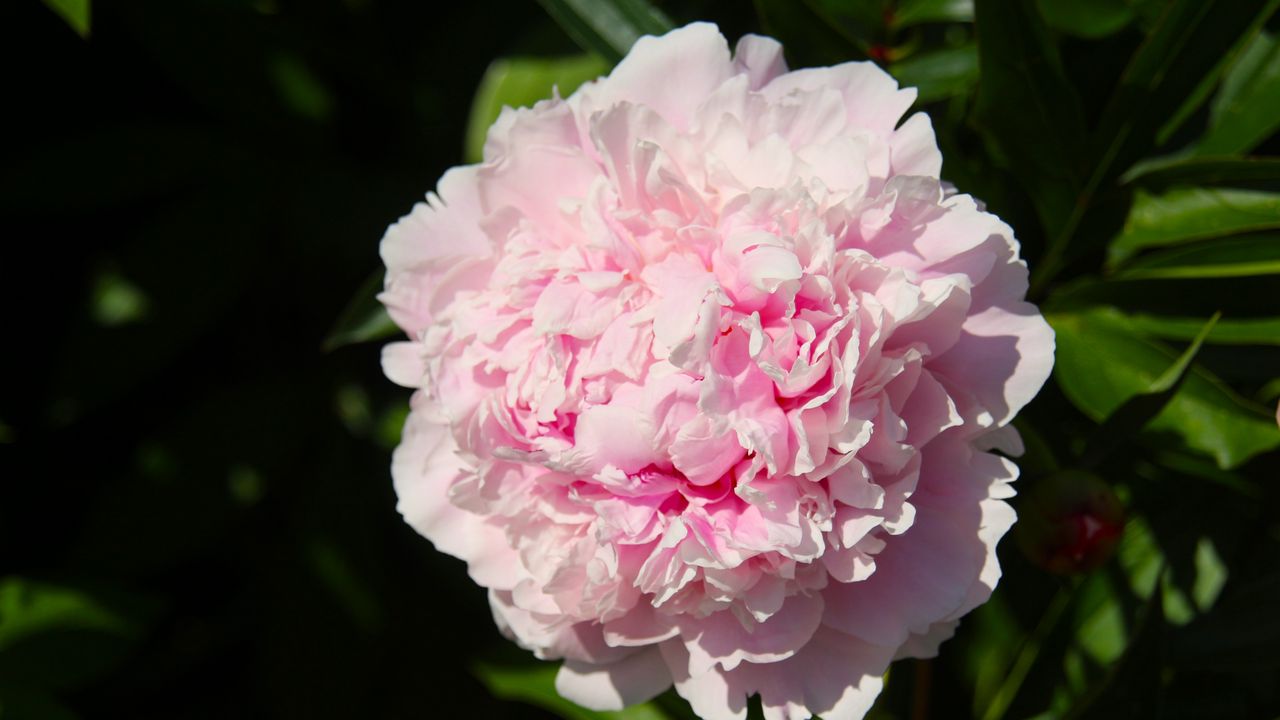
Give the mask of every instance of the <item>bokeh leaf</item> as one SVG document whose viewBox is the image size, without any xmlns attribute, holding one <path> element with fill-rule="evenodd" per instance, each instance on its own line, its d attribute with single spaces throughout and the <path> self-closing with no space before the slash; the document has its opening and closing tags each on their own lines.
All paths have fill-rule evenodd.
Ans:
<svg viewBox="0 0 1280 720">
<path fill-rule="evenodd" d="M 0 680 L 27 688 L 64 688 L 77 686 L 105 671 L 120 660 L 140 631 L 137 621 L 93 594 L 77 588 L 32 581 L 18 576 L 0 580 Z"/>
<path fill-rule="evenodd" d="M 1141 334 L 1120 312 L 1106 307 L 1073 313 L 1050 313 L 1047 318 L 1057 333 L 1056 380 L 1066 395 L 1084 414 L 1100 422 L 1133 396 L 1149 392 L 1178 355 L 1158 342 Z M 1146 428 L 1151 431 L 1168 432 L 1180 437 L 1186 446 L 1212 456 L 1221 468 L 1236 467 L 1256 455 L 1280 446 L 1280 432 L 1273 415 L 1244 401 L 1209 373 L 1195 366 L 1178 392 Z"/>
<path fill-rule="evenodd" d="M 1025 641 L 1026 635 L 1001 593 L 995 593 L 989 601 L 975 610 L 968 620 L 974 628 L 970 643 L 966 649 L 967 659 L 962 666 L 973 687 L 973 717 L 981 717 L 1003 685 L 1008 669 L 1013 663 L 1020 647 Z"/>
<path fill-rule="evenodd" d="M 899 29 L 925 23 L 952 22 L 969 22 L 974 20 L 974 0 L 902 0 L 890 19 L 890 28 Z"/>
<path fill-rule="evenodd" d="M 1122 233 L 1112 241 L 1108 253 L 1110 265 L 1115 266 L 1144 249 L 1174 245 L 1205 239 L 1252 231 L 1280 228 L 1280 194 L 1250 190 L 1223 188 L 1184 188 L 1174 188 L 1160 195 L 1137 190 Z"/>
<path fill-rule="evenodd" d="M 915 87 L 919 90 L 918 101 L 925 103 L 965 94 L 969 92 L 978 81 L 978 59 L 976 45 L 968 44 L 959 47 L 943 49 L 915 55 L 890 66 L 889 71 L 902 85 Z"/>
<path fill-rule="evenodd" d="M 583 84 L 608 72 L 609 66 L 599 55 L 586 54 L 559 58 L 500 58 L 490 64 L 481 80 L 473 100 L 468 121 L 464 159 L 471 164 L 481 162 L 488 129 L 499 116 L 503 107 L 529 107 L 541 100 L 552 97 L 553 91 L 558 91 L 561 97 L 566 97 Z"/>
<path fill-rule="evenodd" d="M 1272 33 L 1261 32 L 1254 37 L 1231 68 L 1227 71 L 1218 94 L 1211 105 L 1209 129 L 1196 147 L 1196 153 L 1203 155 L 1226 154 L 1247 152 L 1266 139 L 1280 126 L 1280 44 Z"/>
<path fill-rule="evenodd" d="M 1085 38 L 1102 38 L 1120 31 L 1135 19 L 1135 12 L 1129 3 L 1122 0 L 1037 0 L 1037 5 L 1046 24 L 1052 28 L 1073 35 Z"/>
<path fill-rule="evenodd" d="M 798 4 L 802 4 L 833 30 L 852 42 L 862 47 L 882 40 L 886 29 L 886 10 L 884 2 L 880 0 L 801 0 Z M 775 3 L 778 10 L 783 10 L 783 4 Z"/>
<path fill-rule="evenodd" d="M 339 316 L 323 343 L 323 349 L 327 352 L 349 345 L 380 340 L 394 336 L 400 330 L 391 319 L 382 303 L 377 300 L 377 294 L 382 289 L 384 272 L 380 269 L 370 275 L 353 296 Z"/>
<path fill-rule="evenodd" d="M 644 35 L 660 35 L 672 29 L 673 24 L 662 12 L 644 0 L 538 0 L 545 10 L 580 47 L 615 62 L 622 58 L 638 38 Z"/>
<path fill-rule="evenodd" d="M 642 703 L 614 712 L 593 711 L 582 707 L 560 696 L 555 689 L 555 677 L 559 668 L 559 663 L 543 663 L 535 665 L 512 667 L 502 667 L 486 664 L 478 664 L 473 669 L 474 673 L 494 695 L 502 699 L 526 702 L 557 714 L 567 720 L 668 720 L 669 716 L 653 702 Z"/>
<path fill-rule="evenodd" d="M 1280 274 L 1280 234 L 1259 234 L 1238 238 L 1218 239 L 1183 248 L 1178 248 L 1145 256 L 1129 264 L 1116 277 L 1128 279 L 1187 279 L 1222 278 Z"/>
<path fill-rule="evenodd" d="M 45 4 L 56 13 L 80 36 L 86 38 L 91 34 L 91 0 L 44 0 Z"/>
</svg>

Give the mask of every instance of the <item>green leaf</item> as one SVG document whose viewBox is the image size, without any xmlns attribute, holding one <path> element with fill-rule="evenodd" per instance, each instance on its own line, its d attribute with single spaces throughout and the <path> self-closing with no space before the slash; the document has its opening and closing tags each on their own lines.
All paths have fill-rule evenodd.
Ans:
<svg viewBox="0 0 1280 720">
<path fill-rule="evenodd" d="M 1057 49 L 1032 5 L 1016 0 L 977 0 L 975 4 L 981 82 L 977 96 L 976 125 L 1001 163 L 1009 169 L 1028 192 L 1046 229 L 1062 227 L 1074 208 L 1081 184 L 1078 168 L 1084 126 L 1080 106 L 1074 90 L 1065 77 Z"/>
<path fill-rule="evenodd" d="M 613 62 L 619 61 L 642 35 L 662 35 L 673 28 L 672 22 L 659 10 L 644 0 L 537 0 L 547 12 L 575 42 L 586 51 L 593 52 Z"/>
<path fill-rule="evenodd" d="M 1280 157 L 1233 157 L 1213 156 L 1189 157 L 1181 155 L 1142 162 L 1130 169 L 1120 180 L 1125 183 L 1157 191 L 1180 185 L 1211 186 L 1251 186 L 1259 184 L 1280 184 Z"/>
<path fill-rule="evenodd" d="M 135 630 L 127 619 L 100 603 L 88 594 L 75 589 L 31 581 L 17 577 L 8 577 L 0 582 L 0 653 L 28 637 L 55 630 L 78 629 L 121 635 L 131 634 Z"/>
<path fill-rule="evenodd" d="M 26 688 L 56 688 L 75 687 L 102 673 L 119 661 L 140 630 L 136 621 L 95 595 L 76 588 L 31 581 L 17 576 L 0 580 L 0 678 Z"/>
<path fill-rule="evenodd" d="M 608 72 L 609 65 L 597 55 L 586 54 L 559 58 L 499 58 L 490 64 L 481 80 L 472 103 L 466 136 L 465 159 L 469 164 L 483 161 L 483 148 L 489 128 L 499 116 L 504 107 L 517 108 L 533 106 L 536 102 L 552 97 L 554 90 L 565 98 L 583 84 Z"/>
<path fill-rule="evenodd" d="M 668 716 L 653 701 L 639 704 L 614 712 L 588 710 L 560 696 L 555 689 L 555 677 L 559 668 L 559 663 L 540 663 L 536 665 L 516 667 L 501 667 L 485 664 L 477 664 L 472 671 L 485 685 L 493 695 L 502 699 L 525 702 L 542 708 L 569 720 L 668 720 Z"/>
<path fill-rule="evenodd" d="M 378 269 L 365 281 L 341 313 L 323 343 L 323 351 L 328 352 L 348 345 L 385 339 L 394 336 L 399 330 L 388 314 L 385 308 L 376 298 L 383 285 L 384 271 Z"/>
<path fill-rule="evenodd" d="M 280 53 L 273 58 L 268 65 L 269 72 L 278 94 L 284 105 L 297 115 L 311 121 L 321 123 L 328 121 L 332 117 L 336 103 L 333 93 L 298 54 Z"/>
<path fill-rule="evenodd" d="M 1210 538 L 1202 536 L 1197 542 L 1193 560 L 1195 576 L 1191 586 L 1192 601 L 1199 612 L 1207 612 L 1214 606 L 1229 576 L 1229 571 Z"/>
<path fill-rule="evenodd" d="M 79 35 L 83 38 L 88 38 L 91 31 L 91 0 L 44 0 L 46 6 L 56 13 Z"/>
<path fill-rule="evenodd" d="M 94 283 L 91 313 L 98 323 L 107 327 L 116 327 L 144 320 L 149 310 L 149 300 L 142 290 L 118 273 L 110 270 L 100 272 Z"/>
<path fill-rule="evenodd" d="M 1050 27 L 1065 33 L 1085 38 L 1102 38 L 1119 32 L 1135 19 L 1135 13 L 1128 3 L 1121 0 L 1037 0 L 1037 5 L 1046 24 Z"/>
<path fill-rule="evenodd" d="M 890 28 L 899 29 L 925 23 L 950 22 L 971 22 L 974 18 L 974 0 L 902 0 L 890 20 Z"/>
<path fill-rule="evenodd" d="M 860 47 L 865 48 L 874 43 L 884 41 L 886 26 L 886 12 L 884 4 L 881 0 L 802 0 L 803 4 L 826 25 L 852 43 Z"/>
<path fill-rule="evenodd" d="M 1204 341 L 1211 344 L 1238 345 L 1280 345 L 1280 317 L 1231 319 L 1219 321 Z M 1203 322 L 1197 318 L 1171 317 L 1146 314 L 1128 316 L 1130 323 L 1141 332 L 1159 338 L 1181 341 L 1189 341 L 1195 338 L 1203 326 Z"/>
<path fill-rule="evenodd" d="M 1072 313 L 1052 313 L 1046 316 L 1058 335 L 1055 376 L 1066 397 L 1086 415 L 1101 422 L 1131 397 L 1150 392 L 1178 355 L 1160 343 L 1145 336 L 1119 312 L 1107 307 Z M 1149 432 L 1167 432 L 1179 437 L 1186 446 L 1211 456 L 1224 469 L 1238 466 L 1257 454 L 1280 447 L 1280 431 L 1272 414 L 1243 400 L 1207 371 L 1194 366 L 1179 391 L 1147 426 Z"/>
<path fill-rule="evenodd" d="M 1265 140 L 1280 127 L 1280 44 L 1273 35 L 1264 32 L 1256 35 L 1224 77 L 1220 91 L 1211 105 L 1209 129 L 1196 147 L 1196 153 L 1202 155 L 1229 154 L 1247 152 Z"/>
<path fill-rule="evenodd" d="M 1075 643 L 1093 661 L 1104 666 L 1109 665 L 1120 658 L 1129 641 L 1128 622 L 1124 612 L 1124 605 L 1113 585 L 1113 580 L 1105 573 L 1098 572 L 1089 575 L 1078 590 L 1075 611 Z"/>
<path fill-rule="evenodd" d="M 1222 239 L 1148 255 L 1131 263 L 1116 277 L 1122 279 L 1186 279 L 1225 278 L 1280 274 L 1280 234 L 1263 234 L 1237 238 Z"/>
<path fill-rule="evenodd" d="M 1121 74 L 1117 87 L 1102 113 L 1095 136 L 1095 184 L 1127 169 L 1154 147 L 1172 117 L 1178 118 L 1188 116 L 1223 70 L 1229 54 L 1222 51 L 1237 44 L 1240 39 L 1257 30 L 1278 4 L 1279 0 L 1173 0 Z M 1188 105 L 1188 97 L 1198 101 Z"/>
<path fill-rule="evenodd" d="M 889 71 L 903 86 L 915 86 L 919 90 L 918 101 L 925 103 L 966 94 L 975 86 L 978 80 L 978 59 L 976 45 L 969 44 L 960 47 L 943 49 L 914 56 L 890 66 Z"/>
<path fill-rule="evenodd" d="M 1103 459 L 1134 436 L 1166 407 L 1185 381 L 1192 363 L 1208 335 L 1222 316 L 1218 312 L 1204 324 L 1185 351 L 1158 377 L 1154 380 L 1146 391 L 1133 396 L 1109 414 L 1101 425 L 1090 438 L 1079 465 L 1084 468 L 1096 467 Z"/>
<path fill-rule="evenodd" d="M 1225 188 L 1190 188 L 1182 187 L 1157 195 L 1138 189 L 1121 234 L 1111 242 L 1108 252 L 1108 265 L 1114 267 L 1144 249 L 1188 243 L 1194 241 L 1253 231 L 1280 228 L 1280 194 L 1266 192 Z"/>
<path fill-rule="evenodd" d="M 1146 600 L 1158 587 L 1162 595 L 1163 612 L 1168 620 L 1175 625 L 1185 625 L 1197 615 L 1213 608 L 1230 572 L 1210 538 L 1203 536 L 1196 540 L 1189 570 L 1192 574 L 1181 587 L 1173 581 L 1168 569 L 1172 564 L 1145 519 L 1136 516 L 1127 525 L 1116 556 L 1129 579 L 1131 589 L 1137 597 Z"/>
</svg>

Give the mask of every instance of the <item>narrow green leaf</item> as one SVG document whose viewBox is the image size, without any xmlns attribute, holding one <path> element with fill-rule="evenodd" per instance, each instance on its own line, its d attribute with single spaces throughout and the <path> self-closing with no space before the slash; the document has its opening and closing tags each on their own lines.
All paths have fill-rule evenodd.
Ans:
<svg viewBox="0 0 1280 720">
<path fill-rule="evenodd" d="M 1065 77 L 1057 49 L 1032 4 L 1015 0 L 976 0 L 975 5 L 981 83 L 977 97 L 976 125 L 999 160 L 1016 176 L 1030 196 L 1046 228 L 1060 228 L 1068 222 L 1081 188 L 1080 156 L 1084 125 L 1080 105 L 1074 90 Z"/>
<path fill-rule="evenodd" d="M 1153 148 L 1161 131 L 1172 117 L 1186 115 L 1192 108 L 1186 108 L 1186 98 L 1207 96 L 1207 90 L 1222 71 L 1228 55 L 1222 50 L 1236 45 L 1241 38 L 1258 29 L 1280 0 L 1172 0 L 1161 17 L 1122 73 L 1116 89 L 1104 110 L 1095 135 L 1095 175 L 1098 182 L 1125 171 Z"/>
<path fill-rule="evenodd" d="M 1280 317 L 1236 319 L 1221 320 L 1211 331 L 1204 342 L 1212 344 L 1239 345 L 1280 345 Z M 1203 322 L 1197 318 L 1171 317 L 1143 314 L 1129 316 L 1130 321 L 1139 331 L 1157 338 L 1181 341 L 1189 341 L 1195 338 L 1203 326 Z"/>
<path fill-rule="evenodd" d="M 46 6 L 56 13 L 79 35 L 84 38 L 88 38 L 91 31 L 91 0 L 44 0 Z"/>
<path fill-rule="evenodd" d="M 1057 335 L 1057 356 L 1055 376 L 1065 395 L 1086 415 L 1101 422 L 1130 398 L 1149 391 L 1178 356 L 1172 350 L 1144 335 L 1118 311 L 1107 307 L 1072 313 L 1052 313 L 1047 316 Z M 1211 455 L 1223 469 L 1234 467 L 1261 453 L 1280 446 L 1280 432 L 1271 413 L 1240 398 L 1212 374 L 1194 366 L 1177 392 L 1147 426 L 1148 431 L 1173 433 L 1189 448 Z"/>
<path fill-rule="evenodd" d="M 1274 35 L 1264 32 L 1256 35 L 1226 74 L 1218 94 L 1211 106 L 1209 129 L 1196 147 L 1197 154 L 1208 155 L 1247 152 L 1265 140 L 1280 127 L 1280 45 Z"/>
<path fill-rule="evenodd" d="M 1042 293 L 1053 278 L 1074 259 L 1094 250 L 1105 237 L 1098 233 L 1076 237 L 1097 193 L 1162 142 L 1179 120 L 1189 115 L 1208 95 L 1230 56 L 1221 49 L 1238 46 L 1250 33 L 1256 33 L 1280 0 L 1170 0 L 1123 72 L 1087 146 L 1068 145 L 1067 159 L 1083 163 L 1081 190 L 1061 217 L 1046 214 L 1038 204 L 1050 237 L 1044 253 L 1032 270 L 1029 293 L 1034 297 Z M 1040 138 L 1051 137 L 1060 144 L 1062 138 L 1042 133 Z M 1134 9 L 1141 16 L 1146 13 L 1140 6 Z M 1013 118 L 1021 117 L 1020 113 L 1005 113 Z"/>
<path fill-rule="evenodd" d="M 377 295 L 383 285 L 384 272 L 379 268 L 362 285 L 341 313 L 323 343 L 324 352 L 328 352 L 347 345 L 386 339 L 396 334 L 399 330 L 386 311 L 385 307 L 377 300 Z"/>
<path fill-rule="evenodd" d="M 1280 274 L 1280 234 L 1261 234 L 1237 238 L 1220 239 L 1148 255 L 1128 264 L 1116 277 L 1123 279 L 1184 279 L 1229 278 Z"/>
<path fill-rule="evenodd" d="M 1046 24 L 1050 27 L 1065 33 L 1085 38 L 1101 38 L 1117 33 L 1135 19 L 1135 12 L 1130 5 L 1122 0 L 1037 0 L 1037 5 Z"/>
<path fill-rule="evenodd" d="M 621 59 L 642 35 L 661 35 L 673 28 L 672 22 L 659 10 L 644 0 L 537 0 L 547 12 L 581 48 L 615 62 Z"/>
<path fill-rule="evenodd" d="M 890 67 L 889 71 L 902 85 L 915 87 L 919 90 L 918 100 L 923 103 L 966 94 L 975 86 L 978 80 L 978 59 L 976 45 L 969 44 L 960 47 L 943 49 L 911 57 Z"/>
<path fill-rule="evenodd" d="M 1150 394 L 1166 394 L 1180 386 L 1186 376 L 1191 364 L 1208 336 L 1221 319 L 1221 313 L 1215 313 L 1203 326 L 1186 349 L 1172 365 L 1159 377 L 1154 381 L 1149 391 Z"/>
<path fill-rule="evenodd" d="M 1280 185 L 1280 158 L 1275 157 L 1187 156 L 1176 156 L 1145 161 L 1136 165 L 1121 178 L 1121 182 L 1155 191 L 1161 191 L 1177 185 L 1252 187 L 1256 185 Z"/>
<path fill-rule="evenodd" d="M 609 66 L 600 56 L 586 54 L 559 58 L 500 58 L 491 63 L 482 78 L 472 103 L 466 136 L 465 159 L 469 164 L 483 161 L 483 148 L 488 130 L 504 107 L 518 108 L 531 106 L 537 102 L 551 97 L 554 89 L 565 98 L 582 84 L 608 72 Z"/>
<path fill-rule="evenodd" d="M 1262 402 L 1270 403 L 1280 397 L 1280 378 L 1275 378 L 1267 383 L 1256 392 L 1255 398 Z"/>
<path fill-rule="evenodd" d="M 1280 228 L 1280 194 L 1258 191 L 1223 188 L 1188 188 L 1182 187 L 1160 194 L 1137 191 L 1122 233 L 1112 241 L 1108 251 L 1108 265 L 1114 267 L 1144 249 L 1183 244 L 1194 241 L 1253 231 Z"/>
<path fill-rule="evenodd" d="M 951 22 L 971 22 L 974 18 L 974 0 L 902 0 L 890 18 L 890 28 L 899 29 L 926 23 Z"/>
<path fill-rule="evenodd" d="M 503 699 L 525 702 L 557 714 L 567 720 L 668 720 L 668 716 L 653 702 L 642 703 L 619 711 L 610 712 L 588 710 L 560 696 L 555 689 L 555 678 L 559 667 L 559 663 L 540 663 L 536 665 L 516 667 L 501 667 L 485 664 L 477 664 L 472 671 L 495 696 Z"/>
</svg>

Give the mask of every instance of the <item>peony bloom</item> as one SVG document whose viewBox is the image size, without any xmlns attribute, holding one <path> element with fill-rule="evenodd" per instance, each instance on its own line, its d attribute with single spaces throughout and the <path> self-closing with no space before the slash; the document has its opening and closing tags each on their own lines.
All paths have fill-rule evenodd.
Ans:
<svg viewBox="0 0 1280 720">
<path fill-rule="evenodd" d="M 439 549 L 466 561 L 471 578 L 487 589 L 495 620 L 505 634 L 543 659 L 563 661 L 556 684 L 561 694 L 591 709 L 619 708 L 675 687 L 704 718 L 744 718 L 747 697 L 758 692 L 768 718 L 858 718 L 868 710 L 894 657 L 931 657 L 962 616 L 987 599 L 1000 574 L 994 547 L 1015 519 L 1006 502 L 1017 467 L 990 449 L 1020 450 L 1009 420 L 1040 389 L 1052 365 L 1053 333 L 1025 297 L 1028 276 L 1009 227 L 939 181 L 941 159 L 928 117 L 918 113 L 899 123 L 916 96 L 869 62 L 788 72 L 777 41 L 747 35 L 732 54 L 714 25 L 694 24 L 660 38 L 644 37 L 609 76 L 526 110 L 505 110 L 488 134 L 483 164 L 451 169 L 431 196 L 388 230 L 380 249 L 388 270 L 382 301 L 411 340 L 388 345 L 382 359 L 388 377 L 417 391 L 392 468 L 401 514 Z"/>
</svg>

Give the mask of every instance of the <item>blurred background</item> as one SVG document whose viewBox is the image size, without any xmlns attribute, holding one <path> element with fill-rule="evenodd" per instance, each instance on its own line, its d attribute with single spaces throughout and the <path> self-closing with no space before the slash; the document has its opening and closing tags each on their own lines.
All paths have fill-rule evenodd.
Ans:
<svg viewBox="0 0 1280 720">
<path fill-rule="evenodd" d="M 0 52 L 6 72 L 0 202 L 5 237 L 0 273 L 5 321 L 0 370 L 0 718 L 453 717 L 681 718 L 689 711 L 672 693 L 626 714 L 587 713 L 554 698 L 551 672 L 498 636 L 484 597 L 457 560 L 438 554 L 397 516 L 388 465 L 407 409 L 407 392 L 383 379 L 377 358 L 388 327 L 371 299 L 380 282 L 379 237 L 453 165 L 476 160 L 484 129 L 503 104 L 526 104 L 606 71 L 637 35 L 700 19 L 717 22 L 730 40 L 757 31 L 783 39 L 793 66 L 871 59 L 920 90 L 946 157 L 943 175 L 1012 223 L 1035 272 L 1032 292 L 1060 334 L 1057 376 L 1018 422 L 1027 440 L 1017 534 L 1000 547 L 1007 574 L 992 602 L 969 618 L 938 660 L 896 663 L 876 718 L 1273 717 L 1280 713 L 1280 462 L 1274 413 L 1280 378 L 1280 68 L 1275 1 L 1244 0 L 720 0 L 566 0 L 436 3 L 384 0 L 11 1 L 0 4 Z"/>
</svg>

